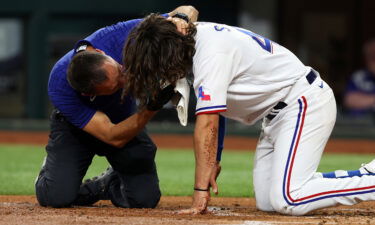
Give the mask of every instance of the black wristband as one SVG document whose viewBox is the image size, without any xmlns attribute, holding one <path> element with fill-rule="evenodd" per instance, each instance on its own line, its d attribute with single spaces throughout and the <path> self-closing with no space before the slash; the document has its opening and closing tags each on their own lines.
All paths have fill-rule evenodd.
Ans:
<svg viewBox="0 0 375 225">
<path fill-rule="evenodd" d="M 194 187 L 195 192 L 196 191 L 200 191 L 205 192 L 209 191 L 208 187 L 207 189 L 202 189 Z"/>
<path fill-rule="evenodd" d="M 186 14 L 182 13 L 177 13 L 171 17 L 175 18 L 179 18 L 185 20 L 188 24 L 190 21 L 190 20 L 188 16 Z"/>
<path fill-rule="evenodd" d="M 89 41 L 83 40 L 80 41 L 76 44 L 74 52 L 77 53 L 84 51 L 88 48 L 86 47 L 92 46 L 92 45 Z"/>
</svg>

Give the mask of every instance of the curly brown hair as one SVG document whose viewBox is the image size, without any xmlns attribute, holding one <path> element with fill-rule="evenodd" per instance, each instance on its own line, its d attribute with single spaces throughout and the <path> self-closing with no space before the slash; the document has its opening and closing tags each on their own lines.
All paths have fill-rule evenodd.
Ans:
<svg viewBox="0 0 375 225">
<path fill-rule="evenodd" d="M 175 85 L 177 80 L 186 76 L 191 71 L 193 63 L 193 58 L 195 51 L 195 41 L 194 37 L 196 33 L 196 27 L 190 22 L 186 36 L 177 31 L 176 27 L 172 22 L 157 14 L 150 14 L 131 32 L 123 50 L 123 62 L 125 66 L 124 74 L 127 81 L 124 88 L 125 94 L 131 94 L 140 101 L 140 107 L 143 107 L 149 100 L 153 101 L 160 90 L 162 85 L 169 83 Z"/>
</svg>

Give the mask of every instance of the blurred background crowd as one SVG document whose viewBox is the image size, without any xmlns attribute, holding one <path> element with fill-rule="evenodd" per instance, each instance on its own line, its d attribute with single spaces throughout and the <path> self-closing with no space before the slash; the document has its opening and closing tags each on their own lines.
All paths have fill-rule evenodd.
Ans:
<svg viewBox="0 0 375 225">
<path fill-rule="evenodd" d="M 215 1 L 211 0 L 197 1 L 139 0 L 135 1 L 113 0 L 66 0 L 62 1 L 48 0 L 14 0 L 12 1 L 2 1 L 0 9 L 0 129 L 22 129 L 39 130 L 48 129 L 48 117 L 52 107 L 47 95 L 47 85 L 50 70 L 56 61 L 74 46 L 75 42 L 101 27 L 125 20 L 142 17 L 152 12 L 166 13 L 181 5 L 192 5 L 200 11 L 199 21 L 210 21 L 243 27 L 262 35 L 286 47 L 296 54 L 305 64 L 314 67 L 334 90 L 338 106 L 338 121 L 333 136 L 375 138 L 375 28 L 372 23 L 375 19 L 375 0 L 319 0 L 311 1 L 289 0 L 247 0 Z M 189 120 L 191 125 L 184 129 L 178 124 L 175 110 L 168 106 L 157 115 L 149 126 L 150 132 L 163 132 L 186 133 L 191 132 L 194 116 L 194 102 L 192 99 Z M 259 124 L 250 129 L 231 120 L 228 125 L 228 133 L 242 135 L 256 135 L 259 130 Z"/>
</svg>

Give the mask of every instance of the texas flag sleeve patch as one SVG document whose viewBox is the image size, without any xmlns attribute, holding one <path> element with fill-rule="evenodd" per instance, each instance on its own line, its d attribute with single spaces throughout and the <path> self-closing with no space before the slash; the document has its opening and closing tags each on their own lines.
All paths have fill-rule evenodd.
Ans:
<svg viewBox="0 0 375 225">
<path fill-rule="evenodd" d="M 218 101 L 217 103 L 217 99 L 220 95 L 220 93 L 210 93 L 210 90 L 202 85 L 198 87 L 198 100 L 197 104 L 196 115 L 207 113 L 217 113 L 226 111 L 226 105 L 224 105 L 222 103 L 226 104 L 225 103 L 225 99 L 224 97 L 224 102 L 222 101 Z"/>
<path fill-rule="evenodd" d="M 202 86 L 200 86 L 199 89 L 198 98 L 203 101 L 211 101 L 211 96 L 208 89 L 207 89 Z"/>
</svg>

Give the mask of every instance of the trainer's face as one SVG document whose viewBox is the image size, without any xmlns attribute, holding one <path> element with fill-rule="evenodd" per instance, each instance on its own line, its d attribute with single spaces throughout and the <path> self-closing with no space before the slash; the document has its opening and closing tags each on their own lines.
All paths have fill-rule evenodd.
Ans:
<svg viewBox="0 0 375 225">
<path fill-rule="evenodd" d="M 95 87 L 95 91 L 96 95 L 109 95 L 113 94 L 123 87 L 125 82 L 124 76 L 122 74 L 122 66 L 109 56 L 107 56 L 107 60 L 103 63 L 102 67 L 106 72 L 107 78 L 108 79 L 103 82 Z"/>
</svg>

